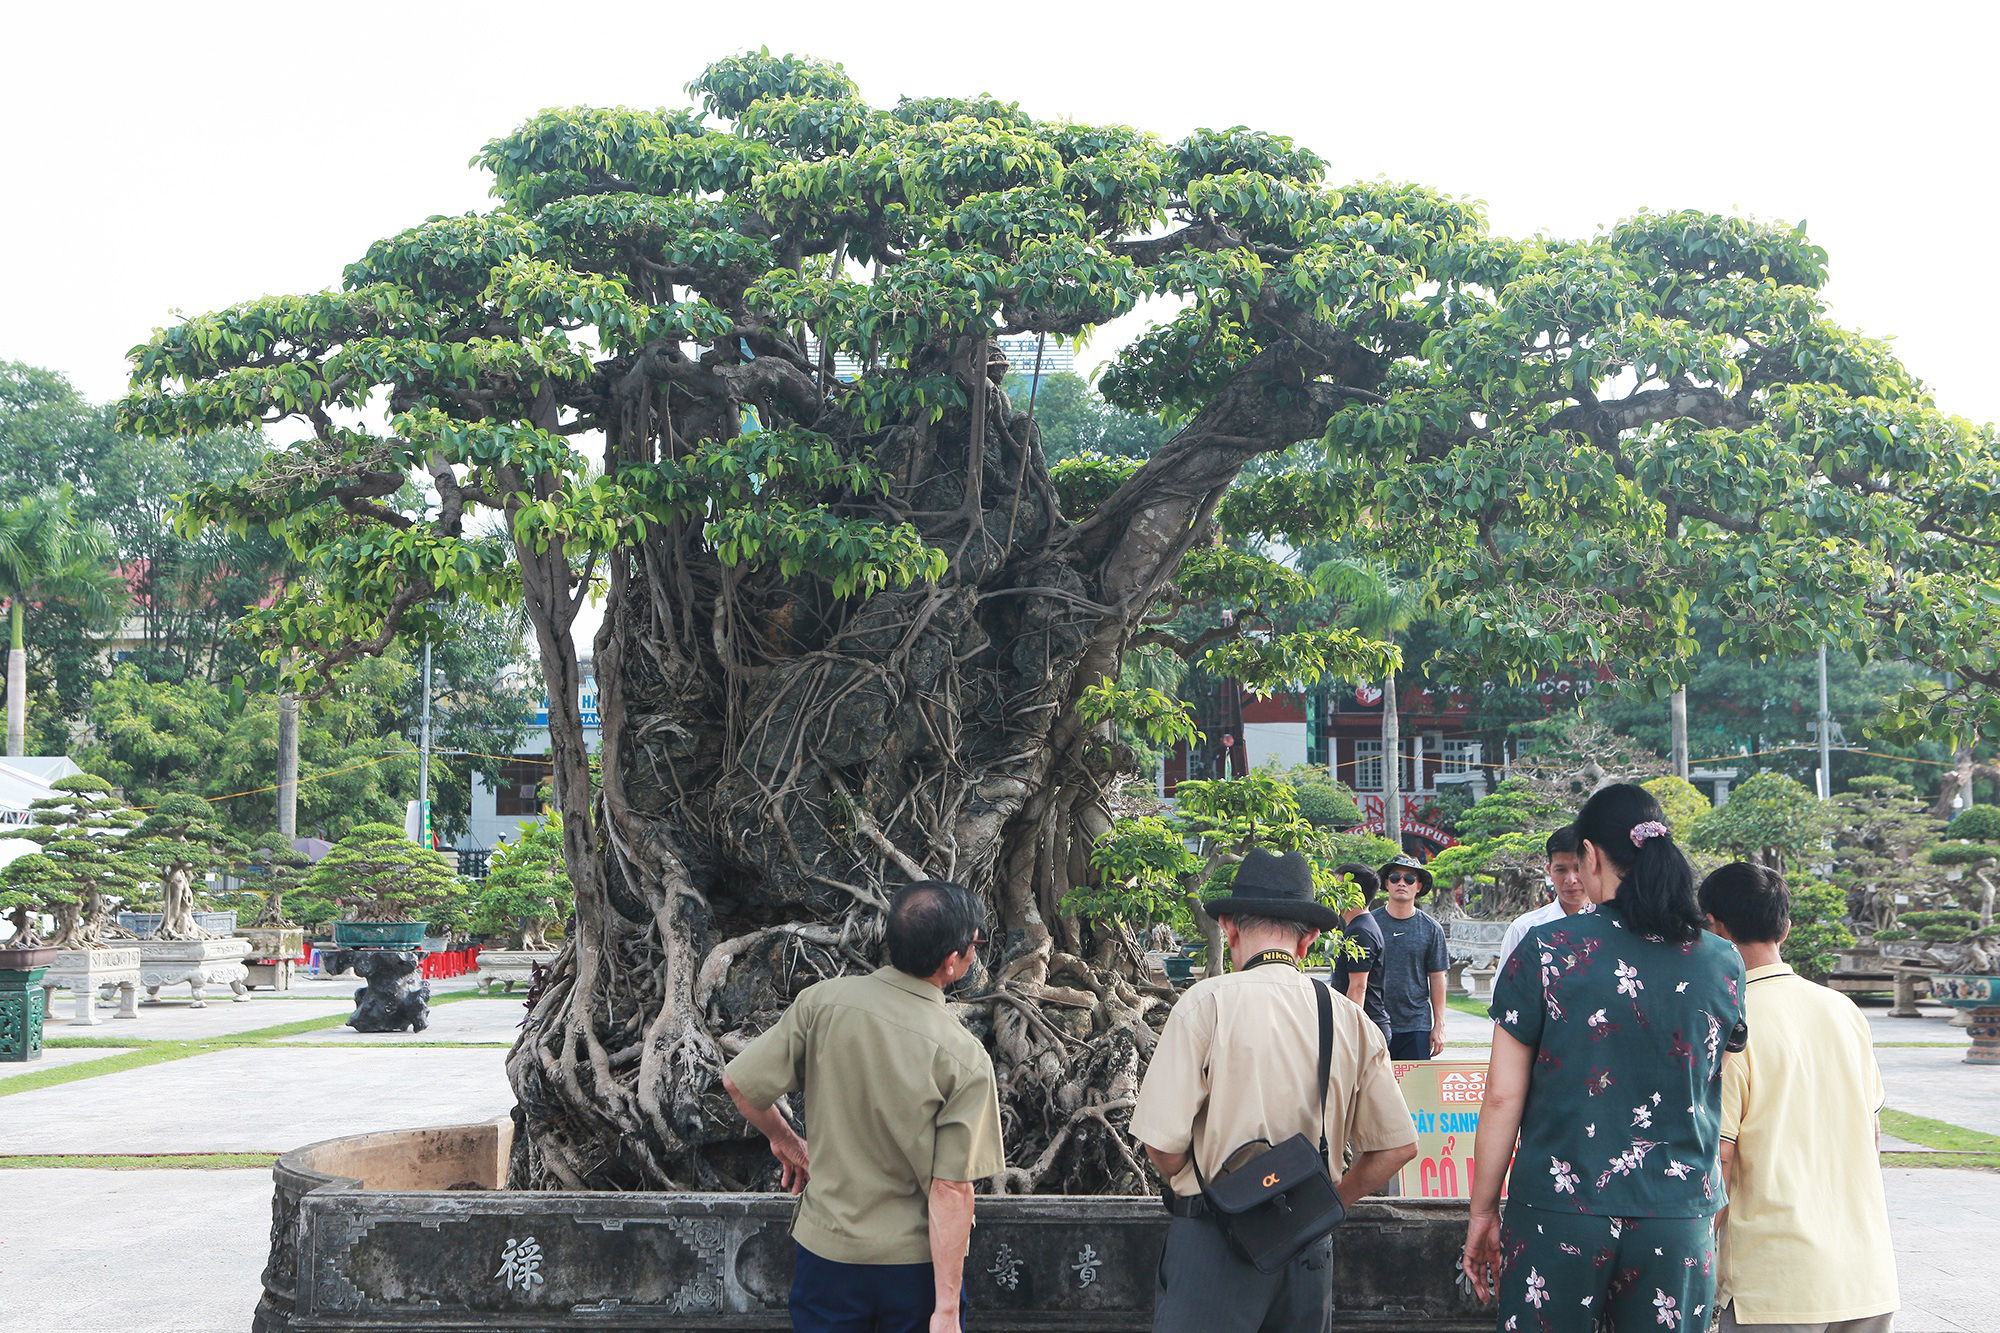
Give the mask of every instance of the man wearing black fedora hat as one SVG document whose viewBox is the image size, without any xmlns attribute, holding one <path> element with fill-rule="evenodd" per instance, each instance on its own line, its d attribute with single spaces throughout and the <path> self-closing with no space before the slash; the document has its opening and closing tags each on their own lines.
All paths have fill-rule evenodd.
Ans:
<svg viewBox="0 0 2000 1333">
<path fill-rule="evenodd" d="M 1433 888 L 1433 873 L 1413 856 L 1399 855 L 1380 867 L 1379 876 L 1386 893 L 1386 903 L 1373 911 L 1384 938 L 1382 965 L 1384 992 L 1392 1031 L 1388 1047 L 1394 1061 L 1421 1061 L 1437 1056 L 1444 1047 L 1445 985 L 1449 962 L 1445 933 L 1437 920 L 1417 907 L 1417 900 Z"/>
<path fill-rule="evenodd" d="M 1322 1136 L 1340 1197 L 1350 1206 L 1378 1188 L 1416 1155 L 1414 1125 L 1393 1076 L 1383 1036 L 1359 1006 L 1334 1003 L 1327 1091 L 1321 1098 L 1319 983 L 1300 969 L 1310 945 L 1340 917 L 1315 897 L 1311 865 L 1301 854 L 1251 851 L 1237 867 L 1229 896 L 1204 905 L 1223 927 L 1233 970 L 1195 983 L 1175 1004 L 1156 1046 L 1133 1111 L 1131 1130 L 1169 1186 L 1170 1232 L 1156 1275 L 1154 1333 L 1230 1333 L 1237 1330 L 1320 1330 L 1330 1326 L 1332 1297 L 1331 1236 L 1323 1236 L 1275 1273 L 1265 1273 L 1232 1248 L 1207 1206 L 1199 1179 L 1242 1165 L 1246 1147 L 1280 1144 L 1295 1135 Z M 1350 1149 L 1354 1157 L 1343 1174 L 1341 1163 Z"/>
</svg>

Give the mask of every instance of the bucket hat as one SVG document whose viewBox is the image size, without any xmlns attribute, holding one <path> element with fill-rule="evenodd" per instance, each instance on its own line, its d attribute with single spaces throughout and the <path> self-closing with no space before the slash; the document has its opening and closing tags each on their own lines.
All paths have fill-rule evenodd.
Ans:
<svg viewBox="0 0 2000 1333">
<path fill-rule="evenodd" d="M 1434 881 L 1432 873 L 1422 862 L 1404 853 L 1392 859 L 1381 867 L 1378 873 L 1386 890 L 1389 875 L 1392 870 L 1414 871 L 1421 882 L 1418 897 L 1432 890 Z"/>
</svg>

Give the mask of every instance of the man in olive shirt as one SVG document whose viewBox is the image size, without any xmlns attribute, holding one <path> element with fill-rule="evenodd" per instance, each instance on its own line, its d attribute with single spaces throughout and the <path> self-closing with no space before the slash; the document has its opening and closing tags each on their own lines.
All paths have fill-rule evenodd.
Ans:
<svg viewBox="0 0 2000 1333">
<path fill-rule="evenodd" d="M 1334 1003 L 1329 1089 L 1322 1103 L 1319 1080 L 1320 1032 L 1315 980 L 1300 970 L 1310 944 L 1339 917 L 1314 897 L 1310 864 L 1300 854 L 1252 851 L 1238 867 L 1230 896 L 1207 905 L 1227 936 L 1234 971 L 1198 982 L 1177 1001 L 1160 1036 L 1139 1093 L 1130 1126 L 1157 1170 L 1170 1182 L 1169 1211 L 1174 1215 L 1155 1281 L 1154 1333 L 1232 1333 L 1259 1330 L 1311 1333 L 1329 1326 L 1332 1298 L 1331 1236 L 1323 1237 L 1276 1274 L 1264 1274 L 1230 1248 L 1202 1196 L 1194 1163 L 1211 1178 L 1251 1143 L 1278 1144 L 1298 1133 L 1326 1137 L 1330 1171 L 1349 1207 L 1377 1189 L 1416 1154 L 1414 1124 L 1393 1075 L 1382 1034 L 1360 1007 Z M 1355 1156 L 1343 1175 L 1339 1165 L 1350 1147 Z"/>
<path fill-rule="evenodd" d="M 804 1333 L 939 1333 L 963 1328 L 962 1273 L 972 1223 L 974 1182 L 1005 1167 L 994 1071 L 988 1053 L 945 1005 L 943 991 L 970 970 L 980 939 L 981 904 L 968 889 L 943 881 L 921 881 L 903 888 L 890 904 L 885 941 L 891 964 L 868 975 L 827 980 L 804 990 L 784 1016 L 729 1063 L 723 1085 L 744 1117 L 770 1140 L 785 1186 L 801 1196 L 792 1229 L 797 1251 L 790 1305 L 794 1328 Z M 804 1091 L 812 1149 L 775 1105 L 781 1096 Z"/>
</svg>

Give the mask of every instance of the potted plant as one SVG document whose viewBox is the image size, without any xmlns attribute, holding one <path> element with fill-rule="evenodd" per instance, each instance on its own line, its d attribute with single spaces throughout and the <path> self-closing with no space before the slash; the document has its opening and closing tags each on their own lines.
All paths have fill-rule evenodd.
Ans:
<svg viewBox="0 0 2000 1333">
<path fill-rule="evenodd" d="M 335 943 L 344 948 L 389 946 L 416 949 L 422 942 L 431 913 L 452 913 L 468 896 L 467 884 L 440 853 L 410 841 L 400 828 L 384 823 L 366 823 L 355 827 L 305 875 L 301 887 L 307 893 L 340 901 L 342 916 L 333 923 Z"/>
<path fill-rule="evenodd" d="M 2000 939 L 1993 934 L 1996 888 L 1994 873 L 2000 862 L 2000 808 L 1973 806 L 1955 816 L 1945 830 L 1945 839 L 1930 848 L 1925 857 L 1932 865 L 1951 867 L 1951 899 L 1919 912 L 1902 912 L 1899 924 L 1915 932 L 1915 938 L 1941 970 L 1931 978 L 1931 997 L 1964 1012 L 1972 1039 L 1966 1063 L 2000 1065 L 2000 952 Z"/>
<path fill-rule="evenodd" d="M 305 923 L 288 918 L 286 896 L 299 889 L 312 863 L 287 838 L 272 832 L 260 837 L 237 861 L 233 871 L 243 887 L 241 900 L 254 915 L 247 926 L 239 927 L 236 933 L 252 942 L 252 958 L 273 961 L 299 958 L 305 949 Z"/>
<path fill-rule="evenodd" d="M 509 991 L 516 982 L 528 983 L 535 965 L 547 966 L 556 956 L 548 934 L 572 914 L 575 900 L 564 857 L 562 817 L 552 810 L 543 820 L 522 826 L 518 842 L 495 849 L 488 873 L 477 889 L 470 922 L 476 931 L 516 938 L 518 948 L 485 950 L 479 956 L 479 980 L 483 990 L 502 983 Z"/>
<path fill-rule="evenodd" d="M 40 851 L 20 857 L 0 871 L 0 893 L 23 947 L 52 947 L 55 951 L 40 984 L 69 987 L 76 1001 L 74 1024 L 95 1024 L 93 1003 L 100 986 L 117 986 L 125 995 L 120 1017 L 136 1017 L 136 995 L 141 976 L 138 941 L 112 923 L 115 905 L 139 891 L 147 868 L 134 853 L 129 834 L 141 819 L 117 798 L 108 784 L 93 775 L 77 774 L 54 782 L 58 795 L 37 800 L 30 805 L 32 824 L 7 834 L 34 842 Z M 22 935 L 36 913 L 47 913 L 55 923 L 46 937 Z"/>
</svg>

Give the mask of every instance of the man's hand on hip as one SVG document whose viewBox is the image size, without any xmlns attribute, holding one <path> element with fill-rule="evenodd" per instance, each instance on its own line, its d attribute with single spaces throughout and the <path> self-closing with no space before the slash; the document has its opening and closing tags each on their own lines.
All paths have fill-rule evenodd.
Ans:
<svg viewBox="0 0 2000 1333">
<path fill-rule="evenodd" d="M 801 1192 L 809 1180 L 809 1153 L 807 1141 L 795 1132 L 771 1140 L 771 1150 L 781 1163 L 782 1186 L 795 1195 Z"/>
</svg>

